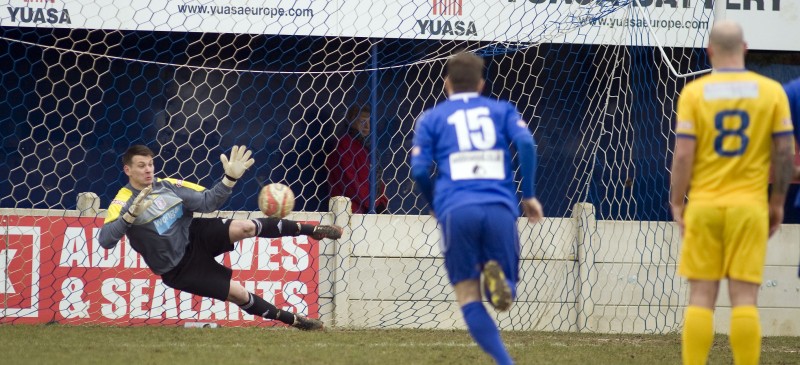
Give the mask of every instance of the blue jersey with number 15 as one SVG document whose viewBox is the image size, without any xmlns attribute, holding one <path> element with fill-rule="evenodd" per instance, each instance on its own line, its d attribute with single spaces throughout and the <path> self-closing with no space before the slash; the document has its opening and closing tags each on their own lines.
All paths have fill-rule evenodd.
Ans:
<svg viewBox="0 0 800 365">
<path fill-rule="evenodd" d="M 504 203 L 513 211 L 519 213 L 517 191 L 513 180 L 512 157 L 509 148 L 512 141 L 521 138 L 532 140 L 532 136 L 526 124 L 512 104 L 483 97 L 476 93 L 452 94 L 447 101 L 423 113 L 416 122 L 411 161 L 412 171 L 429 171 L 435 161 L 437 172 L 433 201 L 434 212 L 439 217 L 443 217 L 451 210 L 460 206 L 490 203 Z"/>
</svg>

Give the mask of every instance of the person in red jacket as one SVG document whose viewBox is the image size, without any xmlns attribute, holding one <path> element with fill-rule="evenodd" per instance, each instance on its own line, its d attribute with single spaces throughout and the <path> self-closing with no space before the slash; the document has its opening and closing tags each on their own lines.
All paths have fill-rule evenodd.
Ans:
<svg viewBox="0 0 800 365">
<path fill-rule="evenodd" d="M 331 197 L 342 196 L 350 198 L 352 202 L 352 209 L 354 214 L 362 214 L 369 213 L 370 203 L 370 149 L 369 142 L 371 109 L 369 105 L 355 105 L 348 110 L 346 118 L 349 123 L 349 128 L 347 133 L 339 139 L 336 148 L 328 157 L 326 161 L 326 166 L 329 172 L 328 179 Z M 384 185 L 379 178 L 376 195 L 375 212 L 380 213 L 385 211 L 388 200 L 384 193 Z"/>
</svg>

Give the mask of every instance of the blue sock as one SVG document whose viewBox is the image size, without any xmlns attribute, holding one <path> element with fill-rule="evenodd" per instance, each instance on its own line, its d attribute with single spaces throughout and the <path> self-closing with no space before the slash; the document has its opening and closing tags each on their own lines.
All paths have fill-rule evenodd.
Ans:
<svg viewBox="0 0 800 365">
<path fill-rule="evenodd" d="M 472 302 L 465 305 L 461 308 L 466 323 L 470 333 L 473 338 L 484 351 L 494 358 L 497 364 L 502 365 L 508 365 L 513 364 L 513 361 L 503 345 L 499 330 L 481 302 Z"/>
</svg>

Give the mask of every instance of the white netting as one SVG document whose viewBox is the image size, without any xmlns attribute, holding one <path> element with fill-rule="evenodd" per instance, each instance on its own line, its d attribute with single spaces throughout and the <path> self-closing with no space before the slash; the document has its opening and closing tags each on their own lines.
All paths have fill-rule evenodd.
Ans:
<svg viewBox="0 0 800 365">
<path fill-rule="evenodd" d="M 177 323 L 196 320 L 246 326 L 266 323 L 243 317 L 236 307 L 185 296 L 163 286 L 123 244 L 108 253 L 93 240 L 105 212 L 92 210 L 74 211 L 79 192 L 94 192 L 102 209 L 126 181 L 119 158 L 130 144 L 142 143 L 154 148 L 159 176 L 180 178 L 211 187 L 223 173 L 218 158 L 235 144 L 245 144 L 255 151 L 256 166 L 246 174 L 223 209 L 239 217 L 256 217 L 258 188 L 272 181 L 290 185 L 297 198 L 295 219 L 347 224 L 345 239 L 335 242 L 298 239 L 245 241 L 223 259 L 247 287 L 288 309 L 306 312 L 345 327 L 449 327 L 462 325 L 439 255 L 437 226 L 411 184 L 407 159 L 415 116 L 444 99 L 442 72 L 446 57 L 460 48 L 478 53 L 488 60 L 486 94 L 516 103 L 537 139 L 540 157 L 538 189 L 549 220 L 535 227 L 520 223 L 523 248 L 519 302 L 509 314 L 498 317 L 503 328 L 524 329 L 663 332 L 675 329 L 683 287 L 674 274 L 677 247 L 668 221 L 667 196 L 670 125 L 675 99 L 687 73 L 705 69 L 705 54 L 689 47 L 702 46 L 711 11 L 701 2 L 685 9 L 620 1 L 530 2 L 402 1 L 257 4 L 124 4 L 75 1 L 11 3 L 14 13 L 0 19 L 2 79 L 7 95 L 0 108 L 3 154 L 2 210 L 3 322 L 136 323 Z M 383 181 L 388 199 L 387 215 L 330 214 L 325 160 L 347 128 L 346 111 L 355 104 L 372 106 L 371 156 L 375 159 L 369 184 L 374 197 Z"/>
</svg>

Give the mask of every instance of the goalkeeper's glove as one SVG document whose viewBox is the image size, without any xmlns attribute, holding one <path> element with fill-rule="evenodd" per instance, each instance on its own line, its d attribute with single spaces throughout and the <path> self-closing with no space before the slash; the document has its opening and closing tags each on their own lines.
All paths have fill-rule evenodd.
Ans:
<svg viewBox="0 0 800 365">
<path fill-rule="evenodd" d="M 233 187 L 235 183 L 244 173 L 248 168 L 254 164 L 254 160 L 250 157 L 252 153 L 243 146 L 234 146 L 230 155 L 230 159 L 223 154 L 220 156 L 225 173 L 222 183 L 229 187 Z"/>
<path fill-rule="evenodd" d="M 147 200 L 146 198 L 152 190 L 152 186 L 148 186 L 143 189 L 140 192 L 137 196 L 133 201 L 127 212 L 122 215 L 122 219 L 127 223 L 132 224 L 138 216 L 145 212 L 152 203 L 152 200 Z"/>
</svg>

